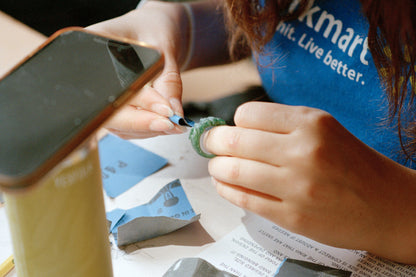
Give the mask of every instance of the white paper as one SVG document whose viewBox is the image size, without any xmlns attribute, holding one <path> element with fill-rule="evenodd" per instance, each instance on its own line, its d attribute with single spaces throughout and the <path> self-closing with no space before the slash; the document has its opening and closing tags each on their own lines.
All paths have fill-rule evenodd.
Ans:
<svg viewBox="0 0 416 277">
<path fill-rule="evenodd" d="M 402 265 L 388 261 L 362 251 L 350 250 L 331 247 L 316 242 L 299 235 L 294 234 L 260 217 L 253 215 L 248 215 L 244 219 L 242 224 L 223 238 L 204 251 L 200 253 L 199 257 L 203 258 L 218 268 L 239 276 L 253 277 L 274 276 L 278 267 L 284 258 L 289 257 L 295 259 L 304 260 L 320 264 L 353 272 L 352 277 L 364 276 L 373 277 L 411 277 L 416 276 L 416 267 L 408 265 Z"/>
</svg>

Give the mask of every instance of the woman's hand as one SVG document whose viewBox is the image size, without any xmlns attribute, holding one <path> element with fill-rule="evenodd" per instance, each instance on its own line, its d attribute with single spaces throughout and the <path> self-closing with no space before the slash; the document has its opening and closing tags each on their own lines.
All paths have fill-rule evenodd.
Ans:
<svg viewBox="0 0 416 277">
<path fill-rule="evenodd" d="M 165 61 L 164 69 L 151 85 L 146 86 L 124 107 L 111 119 L 107 122 L 105 127 L 119 136 L 127 139 L 148 137 L 166 134 L 181 133 L 182 129 L 167 119 L 174 114 L 183 115 L 181 100 L 182 90 L 182 83 L 180 75 L 180 66 L 185 58 L 188 44 L 187 32 L 182 30 L 188 30 L 188 17 L 183 15 L 184 11 L 182 5 L 174 3 L 167 3 L 156 1 L 149 1 L 141 8 L 130 12 L 120 17 L 90 26 L 86 29 L 100 33 L 142 41 L 159 49 L 163 52 Z"/>
<path fill-rule="evenodd" d="M 329 114 L 320 110 L 303 107 L 295 107 L 269 103 L 250 102 L 240 107 L 235 114 L 236 127 L 221 126 L 211 129 L 204 138 L 204 145 L 207 150 L 218 155 L 209 162 L 209 170 L 219 194 L 238 206 L 252 211 L 294 232 L 307 236 L 320 242 L 339 247 L 367 250 L 376 254 L 398 261 L 409 263 L 416 263 L 416 176 L 415 172 L 392 161 L 365 145 L 346 130 Z"/>
</svg>

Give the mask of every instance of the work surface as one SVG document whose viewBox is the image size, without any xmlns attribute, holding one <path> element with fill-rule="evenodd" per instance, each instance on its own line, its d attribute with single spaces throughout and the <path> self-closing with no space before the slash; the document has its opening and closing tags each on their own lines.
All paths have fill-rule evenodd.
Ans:
<svg viewBox="0 0 416 277">
<path fill-rule="evenodd" d="M 176 260 L 187 257 L 198 257 L 203 258 L 222 270 L 226 270 L 239 276 L 273 276 L 282 260 L 286 257 L 310 261 L 355 272 L 352 276 L 416 276 L 416 268 L 394 264 L 363 252 L 329 247 L 291 233 L 268 221 L 239 209 L 218 196 L 210 182 L 207 170 L 208 160 L 197 155 L 192 148 L 185 134 L 132 141 L 134 143 L 167 159 L 168 165 L 140 182 L 132 188 L 114 199 L 105 196 L 106 209 L 110 210 L 116 207 L 126 209 L 146 203 L 165 185 L 175 179 L 179 179 L 195 212 L 201 214 L 200 220 L 167 235 L 136 243 L 120 248 L 113 244 L 112 253 L 114 276 L 118 277 L 139 276 L 162 276 Z M 12 252 L 10 237 L 7 227 L 4 208 L 0 208 L 0 261 L 5 260 Z M 9 276 L 16 276 L 13 271 Z"/>
<path fill-rule="evenodd" d="M 161 276 L 176 260 L 186 257 L 201 257 L 219 268 L 240 276 L 273 276 L 284 257 L 306 260 L 348 270 L 354 272 L 352 276 L 416 276 L 416 269 L 409 266 L 401 266 L 358 251 L 332 248 L 291 233 L 263 219 L 248 213 L 232 205 L 217 195 L 214 188 L 210 183 L 210 179 L 207 169 L 208 160 L 197 155 L 191 147 L 186 134 L 131 141 L 134 143 L 167 159 L 168 165 L 159 171 L 146 178 L 124 193 L 114 199 L 105 196 L 106 209 L 120 208 L 125 209 L 146 203 L 165 185 L 178 178 L 195 212 L 201 214 L 201 218 L 196 222 L 169 234 L 120 248 L 113 244 L 112 253 L 114 273 L 115 277 L 142 276 Z M 0 76 L 42 42 L 46 38 L 5 15 L 0 13 Z M 206 95 L 209 91 L 220 94 L 219 89 L 228 91 L 237 90 L 236 85 L 244 86 L 258 82 L 258 76 L 248 78 L 244 76 L 252 76 L 252 68 L 245 66 L 228 69 L 227 74 L 222 73 L 218 75 L 231 77 L 237 76 L 245 81 L 238 81 L 226 82 L 234 87 L 200 85 L 200 77 L 208 84 L 217 85 L 218 82 L 209 81 L 216 69 L 209 71 L 200 71 L 184 76 L 185 91 L 190 95 L 194 90 Z M 0 263 L 12 254 L 11 241 L 4 207 L 0 207 Z M 11 272 L 10 276 L 15 276 L 17 272 Z"/>
</svg>

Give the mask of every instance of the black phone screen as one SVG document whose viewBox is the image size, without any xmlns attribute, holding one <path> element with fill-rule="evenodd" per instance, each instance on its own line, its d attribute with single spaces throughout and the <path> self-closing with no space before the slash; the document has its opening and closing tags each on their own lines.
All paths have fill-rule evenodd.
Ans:
<svg viewBox="0 0 416 277">
<path fill-rule="evenodd" d="M 133 44 L 113 40 L 81 31 L 68 31 L 59 35 L 8 75 L 0 83 L 0 175 L 15 177 L 23 176 L 34 171 L 47 160 L 90 122 L 99 116 L 102 111 L 113 104 L 135 81 L 161 58 L 159 52 L 153 49 Z"/>
</svg>

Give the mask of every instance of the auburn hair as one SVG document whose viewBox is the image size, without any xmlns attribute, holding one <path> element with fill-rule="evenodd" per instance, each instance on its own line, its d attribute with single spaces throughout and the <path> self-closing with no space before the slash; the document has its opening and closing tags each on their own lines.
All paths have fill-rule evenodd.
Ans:
<svg viewBox="0 0 416 277">
<path fill-rule="evenodd" d="M 397 128 L 402 149 L 407 158 L 416 161 L 416 131 L 414 94 L 416 90 L 415 66 L 416 58 L 416 0 L 360 0 L 363 14 L 368 20 L 369 25 L 368 36 L 368 45 L 380 77 L 384 85 L 389 103 L 389 121 L 397 120 Z M 253 49 L 255 53 L 261 53 L 266 43 L 270 41 L 275 33 L 278 24 L 282 21 L 295 20 L 313 4 L 313 0 L 225 0 L 225 10 L 226 20 L 230 33 L 230 54 L 232 58 L 238 59 L 249 55 Z"/>
</svg>

